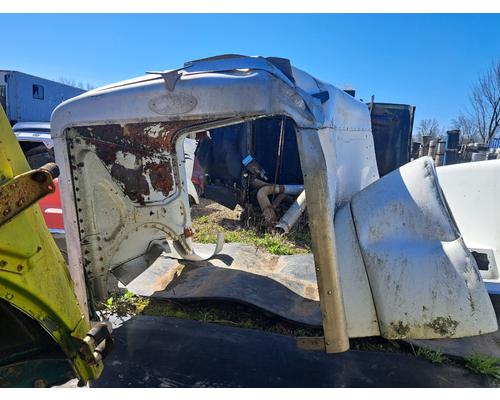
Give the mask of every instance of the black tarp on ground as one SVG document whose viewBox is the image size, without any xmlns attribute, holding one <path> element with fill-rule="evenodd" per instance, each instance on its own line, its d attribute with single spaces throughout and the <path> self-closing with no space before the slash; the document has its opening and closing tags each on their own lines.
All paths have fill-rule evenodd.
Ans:
<svg viewBox="0 0 500 400">
<path fill-rule="evenodd" d="M 313 254 L 303 254 L 288 256 L 275 256 L 248 245 L 236 243 L 227 243 L 224 248 L 224 254 L 220 254 L 207 261 L 179 263 L 176 259 L 161 256 L 154 264 L 127 287 L 131 292 L 148 297 L 177 301 L 189 301 L 218 300 L 249 305 L 286 320 L 310 326 L 322 327 L 322 319 L 318 300 Z M 411 340 L 412 345 L 432 348 L 452 357 L 463 357 L 478 353 L 491 356 L 500 357 L 500 330 L 486 335 L 451 339 Z M 500 296 L 491 296 L 500 323 Z M 207 252 L 214 245 L 196 244 L 195 248 L 202 252 Z"/>
<path fill-rule="evenodd" d="M 489 378 L 471 373 L 462 368 L 446 365 L 438 366 L 424 360 L 406 354 L 353 351 L 332 355 L 319 351 L 308 351 L 297 349 L 295 338 L 254 330 L 228 327 L 194 321 L 161 317 L 135 316 L 115 330 L 115 348 L 105 361 L 105 367 L 102 377 L 91 385 L 95 387 L 483 387 L 493 385 Z"/>
</svg>

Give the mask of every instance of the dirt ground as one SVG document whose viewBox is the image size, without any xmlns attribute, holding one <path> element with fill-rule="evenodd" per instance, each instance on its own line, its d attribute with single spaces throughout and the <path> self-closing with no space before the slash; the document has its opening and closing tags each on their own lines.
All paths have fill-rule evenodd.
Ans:
<svg viewBox="0 0 500 400">
<path fill-rule="evenodd" d="M 219 224 L 223 227 L 229 229 L 238 229 L 241 227 L 240 218 L 244 210 L 239 205 L 233 210 L 225 207 L 213 201 L 204 198 L 200 198 L 200 203 L 197 205 L 193 205 L 191 213 L 192 219 L 195 220 L 203 216 L 208 217 L 210 221 Z"/>
<path fill-rule="evenodd" d="M 223 233 L 226 242 L 250 244 L 276 255 L 290 255 L 311 252 L 310 234 L 305 214 L 293 231 L 286 235 L 278 234 L 263 225 L 260 213 L 251 210 L 245 214 L 245 210 L 239 206 L 232 210 L 205 198 L 200 198 L 200 204 L 192 207 L 192 217 L 195 242 L 206 243 L 215 243 L 217 231 Z"/>
</svg>

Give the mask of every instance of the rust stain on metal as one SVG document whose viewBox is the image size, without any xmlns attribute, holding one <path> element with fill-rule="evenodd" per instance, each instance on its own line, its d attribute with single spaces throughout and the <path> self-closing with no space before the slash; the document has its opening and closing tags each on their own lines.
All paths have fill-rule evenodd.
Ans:
<svg viewBox="0 0 500 400">
<path fill-rule="evenodd" d="M 116 159 L 116 153 L 114 157 L 113 152 L 121 151 L 133 154 L 137 157 L 149 157 L 173 150 L 174 139 L 176 135 L 180 130 L 209 122 L 209 120 L 185 120 L 183 121 L 177 121 L 145 123 L 131 123 L 123 126 L 115 124 L 81 127 L 77 127 L 76 130 L 81 136 L 87 139 L 96 146 L 98 156 L 106 163 L 113 163 Z"/>
<path fill-rule="evenodd" d="M 207 121 L 197 121 L 176 121 L 152 123 L 137 123 L 125 125 L 123 129 L 123 135 L 125 139 L 134 143 L 134 144 L 138 144 L 150 149 L 152 147 L 157 151 L 161 152 L 165 150 L 169 151 L 169 152 L 173 150 L 174 139 L 178 131 Z"/>
<path fill-rule="evenodd" d="M 192 237 L 194 235 L 194 231 L 190 228 L 185 228 L 184 231 L 184 236 L 185 238 Z"/>
<path fill-rule="evenodd" d="M 122 126 L 118 124 L 112 124 L 95 126 L 79 127 L 75 128 L 78 134 L 85 139 L 85 143 L 93 145 L 97 156 L 107 167 L 113 178 L 121 184 L 124 192 L 131 200 L 144 205 L 153 191 L 161 193 L 167 198 L 174 189 L 175 182 L 171 159 L 171 155 L 175 153 L 174 145 L 176 136 L 181 130 L 209 122 L 209 120 L 185 120 L 180 121 L 132 123 Z M 133 156 L 135 160 L 134 168 L 122 165 L 118 160 L 119 151 L 123 157 Z"/>
<path fill-rule="evenodd" d="M 148 173 L 149 173 L 151 184 L 154 189 L 162 193 L 166 196 L 168 196 L 172 190 L 174 184 L 172 172 L 172 168 L 170 162 L 161 162 L 159 163 L 147 163 L 143 170 Z"/>
<path fill-rule="evenodd" d="M 142 167 L 137 169 L 130 169 L 116 163 L 111 167 L 111 176 L 123 184 L 124 188 L 124 192 L 132 201 L 136 201 L 142 205 L 145 205 L 145 197 L 150 194 L 149 186 L 145 176 L 142 171 Z"/>
<path fill-rule="evenodd" d="M 96 151 L 97 155 L 104 163 L 108 165 L 113 164 L 116 160 L 116 145 L 103 142 L 98 143 L 100 144 L 96 144 Z"/>
<path fill-rule="evenodd" d="M 45 166 L 36 170 L 32 170 L 16 176 L 6 183 L 0 186 L 0 225 L 5 223 L 46 195 L 55 191 L 51 173 L 45 167 L 49 168 L 49 163 Z"/>
</svg>

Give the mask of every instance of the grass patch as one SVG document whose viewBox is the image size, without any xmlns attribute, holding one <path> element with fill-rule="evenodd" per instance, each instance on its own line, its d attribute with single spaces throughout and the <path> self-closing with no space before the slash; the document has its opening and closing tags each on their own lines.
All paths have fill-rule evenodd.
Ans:
<svg viewBox="0 0 500 400">
<path fill-rule="evenodd" d="M 321 328 L 307 327 L 285 321 L 267 314 L 261 311 L 242 305 L 232 303 L 210 302 L 195 302 L 183 303 L 161 300 L 150 300 L 148 306 L 143 309 L 142 315 L 163 316 L 195 320 L 203 322 L 220 324 L 235 327 L 260 330 L 280 334 L 291 336 L 322 336 L 323 332 Z"/>
<path fill-rule="evenodd" d="M 441 351 L 423 347 L 419 347 L 417 350 L 416 355 L 429 361 L 436 364 L 442 364 L 448 361 L 447 357 L 443 355 Z"/>
<path fill-rule="evenodd" d="M 469 369 L 478 374 L 489 375 L 497 379 L 500 379 L 500 358 L 482 355 L 477 353 L 469 357 L 465 358 L 465 366 Z"/>
<path fill-rule="evenodd" d="M 243 304 L 215 301 L 197 301 L 181 302 L 162 299 L 154 299 L 135 295 L 127 290 L 125 293 L 116 293 L 105 302 L 101 302 L 98 306 L 105 317 L 113 314 L 118 316 L 143 315 L 186 319 L 240 328 L 252 329 L 294 337 L 324 337 L 323 329 L 319 327 L 311 327 L 288 321 L 266 312 Z M 350 338 L 351 349 L 361 351 L 394 352 L 405 352 L 400 347 L 397 342 L 384 339 L 380 337 Z"/>
<path fill-rule="evenodd" d="M 147 304 L 147 299 L 136 295 L 128 290 L 122 293 L 118 292 L 115 293 L 104 302 L 97 303 L 97 309 L 105 314 L 115 314 L 119 316 L 133 315 L 139 313 Z"/>
<path fill-rule="evenodd" d="M 205 215 L 193 219 L 194 237 L 194 242 L 207 243 L 215 243 L 217 232 L 224 233 L 225 241 L 229 243 L 241 243 L 253 245 L 258 248 L 263 249 L 274 255 L 290 255 L 308 253 L 310 249 L 302 234 L 296 238 L 290 235 L 285 236 L 277 235 L 268 232 L 262 233 L 255 228 L 245 228 L 233 225 L 226 227 L 216 221 Z"/>
<path fill-rule="evenodd" d="M 135 315 L 139 314 L 152 316 L 169 317 L 194 320 L 202 322 L 219 324 L 241 328 L 254 329 L 290 336 L 323 336 L 322 328 L 304 326 L 286 321 L 259 310 L 244 305 L 212 301 L 188 302 L 176 302 L 168 300 L 158 300 L 135 295 L 128 291 L 124 293 L 116 293 L 107 300 L 98 304 L 98 309 L 103 313 L 105 317 L 114 314 L 118 316 Z"/>
<path fill-rule="evenodd" d="M 266 312 L 243 304 L 215 301 L 196 301 L 182 302 L 138 296 L 127 291 L 123 293 L 115 293 L 106 301 L 98 304 L 98 309 L 103 313 L 105 318 L 111 314 L 119 316 L 142 315 L 186 319 L 240 328 L 252 329 L 294 337 L 324 337 L 322 327 L 311 327 L 288 321 Z M 352 350 L 372 352 L 388 352 L 409 353 L 406 349 L 400 346 L 397 341 L 388 340 L 380 337 L 368 337 L 364 338 L 350 338 L 350 346 Z"/>
<path fill-rule="evenodd" d="M 398 344 L 397 341 L 392 340 L 388 340 L 381 337 L 364 337 L 362 338 L 350 338 L 350 348 L 353 350 L 371 352 L 388 352 L 407 353 L 407 351 Z"/>
</svg>

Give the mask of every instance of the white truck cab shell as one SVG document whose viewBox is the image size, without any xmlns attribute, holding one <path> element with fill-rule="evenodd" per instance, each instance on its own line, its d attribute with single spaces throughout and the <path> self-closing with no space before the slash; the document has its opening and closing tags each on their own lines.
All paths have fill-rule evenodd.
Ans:
<svg viewBox="0 0 500 400">
<path fill-rule="evenodd" d="M 163 71 L 93 90 L 60 105 L 52 115 L 52 128 L 57 162 L 61 168 L 61 188 L 67 238 L 70 271 L 77 285 L 77 293 L 82 306 L 86 307 L 85 272 L 95 294 L 105 296 L 116 284 L 109 272 L 120 270 L 143 270 L 163 251 L 170 251 L 172 245 L 181 257 L 193 258 L 191 221 L 183 146 L 184 138 L 214 128 L 270 116 L 284 116 L 294 119 L 304 181 L 325 336 L 325 349 L 330 352 L 344 351 L 349 347 L 348 337 L 371 336 L 422 338 L 470 336 L 497 330 L 493 308 L 478 274 L 463 275 L 463 261 L 470 256 L 466 248 L 452 252 L 459 258 L 446 261 L 438 244 L 447 239 L 429 231 L 436 257 L 428 256 L 430 263 L 420 276 L 416 270 L 419 258 L 411 258 L 411 246 L 419 239 L 410 228 L 403 253 L 408 249 L 407 266 L 393 261 L 399 258 L 387 257 L 382 276 L 374 263 L 378 254 L 391 253 L 391 240 L 384 236 L 384 229 L 378 237 L 383 248 L 377 248 L 371 240 L 359 241 L 356 233 L 365 228 L 356 207 L 350 205 L 351 199 L 379 182 L 368 107 L 339 89 L 316 79 L 282 59 L 226 55 L 187 63 L 177 70 Z M 383 177 L 377 188 L 394 183 L 395 194 L 415 185 L 426 186 L 444 224 L 451 217 L 447 209 L 443 209 L 437 179 L 422 185 L 420 180 L 427 179 L 428 164 L 417 163 L 404 173 L 409 179 Z M 398 278 L 410 271 L 416 288 L 420 282 L 425 288 L 423 297 L 406 282 L 398 293 L 409 298 L 404 303 L 369 288 L 377 281 L 385 280 L 388 288 L 397 285 Z M 433 275 L 442 275 L 443 262 L 450 287 L 462 287 L 458 297 L 450 298 L 440 280 L 435 282 Z M 425 198 L 415 204 L 405 196 L 400 208 L 419 213 Z M 384 208 L 384 202 L 373 202 L 368 192 L 358 198 L 377 207 Z M 439 330 L 439 321 L 451 319 L 453 329 Z M 351 206 L 336 223 L 337 211 Z M 473 260 L 467 263 L 467 268 L 478 271 Z M 470 297 L 475 301 L 477 312 L 471 310 Z M 346 234 L 345 238 L 336 234 L 337 230 Z M 395 320 L 386 304 L 391 305 Z"/>
</svg>

